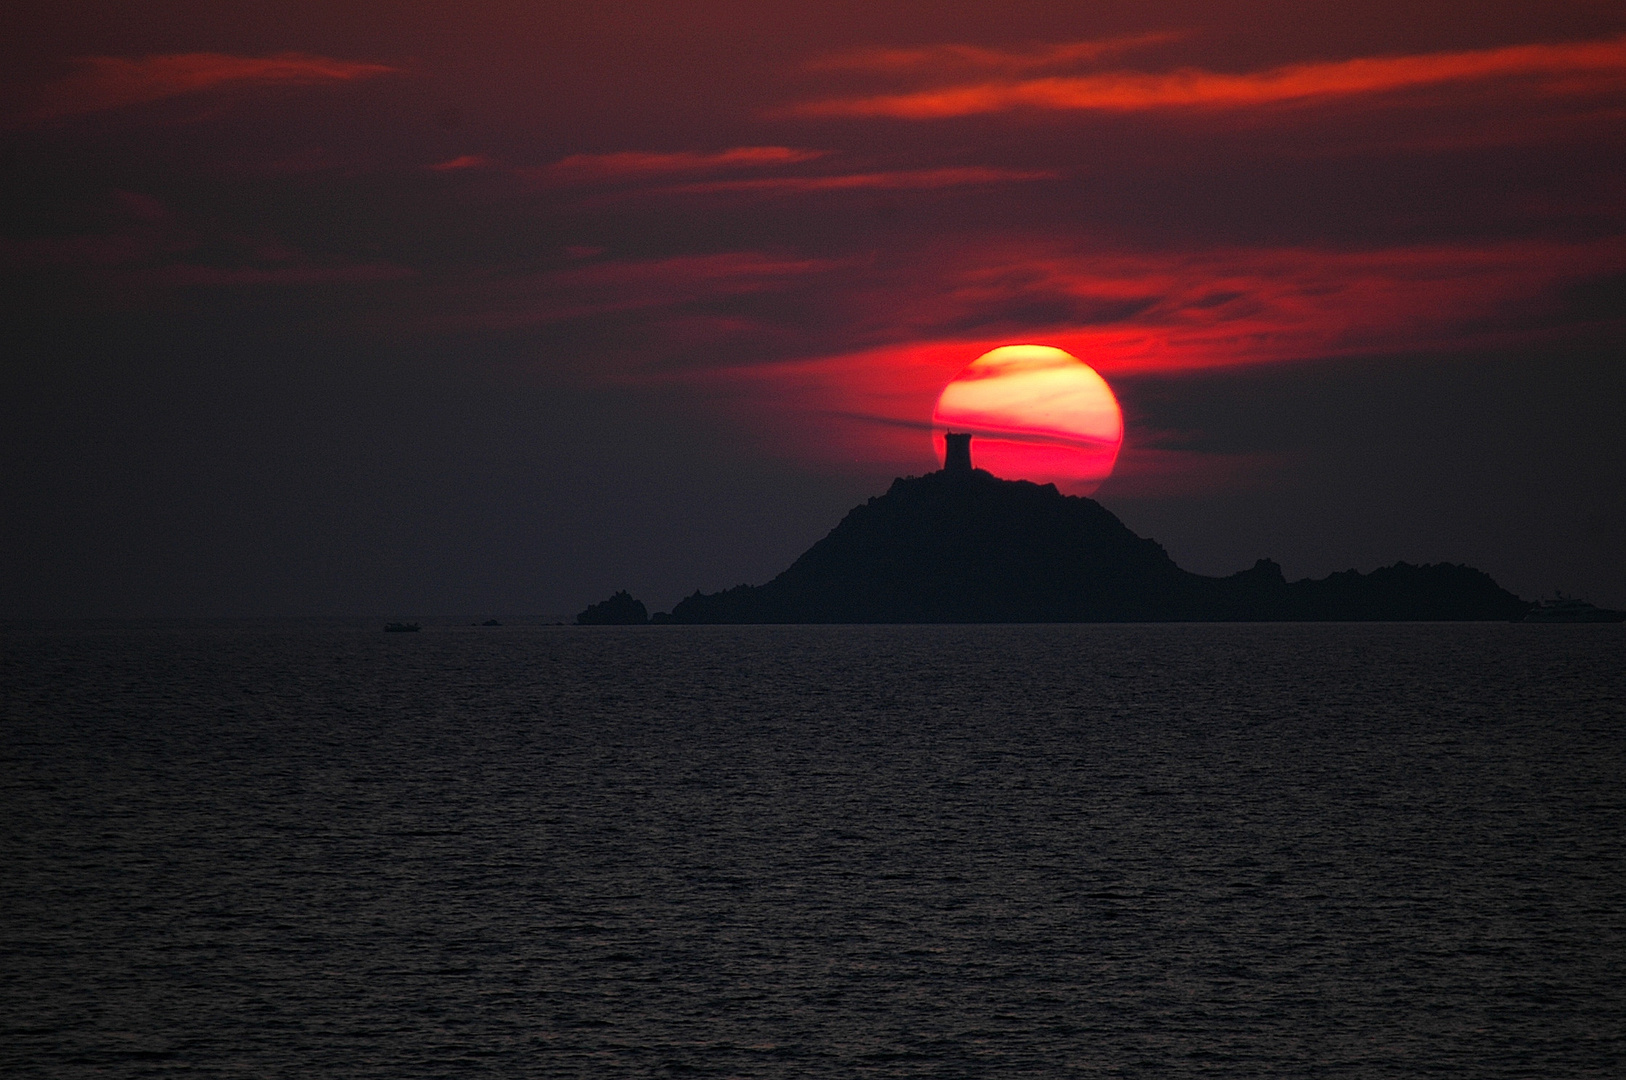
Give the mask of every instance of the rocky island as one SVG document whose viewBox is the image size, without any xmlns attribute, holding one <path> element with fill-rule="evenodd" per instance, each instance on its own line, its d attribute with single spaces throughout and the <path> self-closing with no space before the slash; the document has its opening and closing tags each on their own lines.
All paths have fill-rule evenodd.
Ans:
<svg viewBox="0 0 1626 1080">
<path fill-rule="evenodd" d="M 678 624 L 1205 621 L 1519 620 L 1535 606 L 1502 588 L 1484 572 L 1463 565 L 1398 563 L 1365 574 L 1352 570 L 1288 583 L 1279 565 L 1267 559 L 1228 577 L 1210 577 L 1182 570 L 1157 541 L 1140 537 L 1094 499 L 1063 495 L 1052 485 L 1001 479 L 971 465 L 968 443 L 951 448 L 944 470 L 895 480 L 887 492 L 855 508 L 827 535 L 770 582 L 706 594 L 697 591 L 651 621 Z M 581 613 L 581 623 L 644 622 L 644 605 L 622 593 Z"/>
</svg>

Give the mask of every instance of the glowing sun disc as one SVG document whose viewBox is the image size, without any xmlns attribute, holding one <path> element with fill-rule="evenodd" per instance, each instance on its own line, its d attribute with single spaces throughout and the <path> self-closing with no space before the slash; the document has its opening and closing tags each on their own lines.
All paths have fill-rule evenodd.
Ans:
<svg viewBox="0 0 1626 1080">
<path fill-rule="evenodd" d="M 1056 484 L 1059 489 L 1076 494 L 1091 494 L 1112 472 L 1123 438 L 1122 412 L 1108 383 L 1094 369 L 1063 350 L 1041 345 L 1014 345 L 997 348 L 977 358 L 944 388 L 933 411 L 933 440 L 938 459 L 942 459 L 945 431 L 971 432 L 973 464 L 1003 478 Z"/>
</svg>

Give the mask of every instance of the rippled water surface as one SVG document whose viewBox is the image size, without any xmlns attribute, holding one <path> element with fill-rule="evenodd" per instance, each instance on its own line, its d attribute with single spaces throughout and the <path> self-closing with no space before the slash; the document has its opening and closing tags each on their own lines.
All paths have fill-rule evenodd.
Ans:
<svg viewBox="0 0 1626 1080">
<path fill-rule="evenodd" d="M 9 1076 L 1256 1076 L 1626 1076 L 1626 636 L 1618 626 L 1401 625 L 458 629 L 382 635 L 375 626 L 291 623 L 0 629 L 0 1071 Z"/>
</svg>

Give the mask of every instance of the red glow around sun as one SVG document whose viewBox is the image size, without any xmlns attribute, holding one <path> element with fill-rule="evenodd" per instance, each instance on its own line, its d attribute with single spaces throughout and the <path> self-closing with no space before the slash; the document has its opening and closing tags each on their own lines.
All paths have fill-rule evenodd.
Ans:
<svg viewBox="0 0 1626 1080">
<path fill-rule="evenodd" d="M 1038 345 L 1014 345 L 995 349 L 979 357 L 943 389 L 933 413 L 933 441 L 940 461 L 943 453 L 945 431 L 971 432 L 973 464 L 1003 478 L 1053 484 L 1072 494 L 1092 494 L 1111 473 L 1123 439 L 1122 413 L 1112 390 L 1097 372 L 1064 350 Z"/>
</svg>

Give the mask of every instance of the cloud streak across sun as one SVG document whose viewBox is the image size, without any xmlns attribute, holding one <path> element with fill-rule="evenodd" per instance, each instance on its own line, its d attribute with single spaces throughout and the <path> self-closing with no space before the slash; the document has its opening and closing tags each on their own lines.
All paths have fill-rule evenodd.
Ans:
<svg viewBox="0 0 1626 1080">
<path fill-rule="evenodd" d="M 1443 85 L 1513 79 L 1532 80 L 1538 93 L 1571 95 L 1615 91 L 1626 87 L 1626 37 L 1601 41 L 1513 45 L 1493 49 L 1372 57 L 1286 65 L 1256 72 L 1230 73 L 1191 68 L 1156 73 L 1124 71 L 959 83 L 908 91 L 816 100 L 794 105 L 789 112 L 806 117 L 876 117 L 923 121 L 1023 110 L 1125 113 L 1164 110 L 1231 110 L 1382 94 Z M 938 50 L 939 61 L 955 54 Z"/>
<path fill-rule="evenodd" d="M 1109 377 L 1154 376 L 1285 363 L 1519 347 L 1587 333 L 1587 325 L 1562 311 L 1566 282 L 1585 276 L 1607 281 L 1626 271 L 1626 244 L 1611 240 L 1570 244 L 1539 241 L 1341 251 L 1308 248 L 1210 249 L 1173 258 L 1144 252 L 1045 250 L 1043 244 L 997 242 L 938 252 L 921 267 L 898 268 L 896 278 L 870 271 L 840 305 L 853 314 L 854 347 L 813 355 L 631 375 L 632 379 L 712 384 L 766 433 L 806 432 L 792 443 L 844 461 L 904 462 L 929 456 L 916 418 L 928 414 L 940 389 L 974 357 L 1017 340 L 1062 348 Z M 1049 322 L 1030 320 L 966 329 L 966 318 L 1006 309 L 1031 310 L 1038 298 L 1056 315 Z M 783 276 L 763 289 L 795 288 L 798 279 Z M 858 345 L 865 333 L 899 338 Z"/>
</svg>

